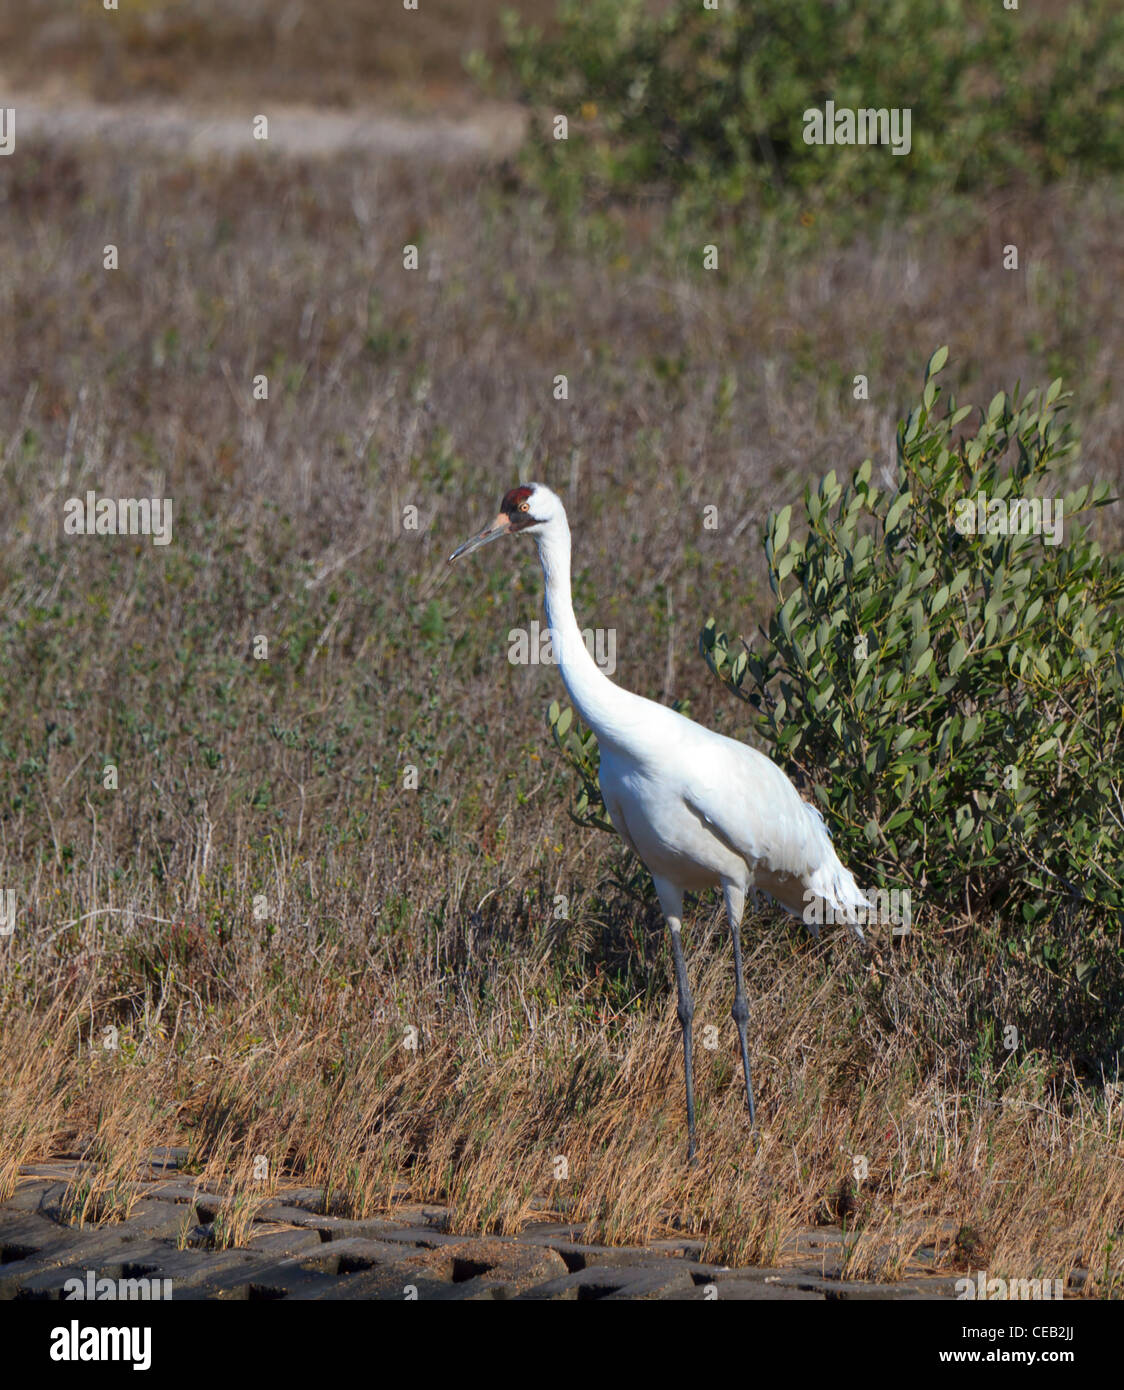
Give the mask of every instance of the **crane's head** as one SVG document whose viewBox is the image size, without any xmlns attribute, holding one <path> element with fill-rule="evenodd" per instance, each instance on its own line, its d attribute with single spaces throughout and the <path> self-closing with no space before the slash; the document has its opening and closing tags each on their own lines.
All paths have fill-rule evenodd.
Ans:
<svg viewBox="0 0 1124 1390">
<path fill-rule="evenodd" d="M 532 483 L 513 488 L 506 493 L 502 500 L 499 513 L 494 521 L 464 543 L 450 557 L 450 562 L 505 535 L 525 533 L 540 533 L 559 517 L 565 517 L 561 501 L 556 494 L 542 484 Z"/>
</svg>

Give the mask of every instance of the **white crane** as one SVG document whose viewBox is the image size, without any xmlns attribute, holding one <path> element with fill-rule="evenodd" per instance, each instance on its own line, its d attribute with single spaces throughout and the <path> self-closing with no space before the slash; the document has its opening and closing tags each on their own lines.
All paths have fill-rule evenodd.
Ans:
<svg viewBox="0 0 1124 1390">
<path fill-rule="evenodd" d="M 602 672 L 586 648 L 573 611 L 570 579 L 571 537 L 561 498 L 540 483 L 508 490 L 496 520 L 453 552 L 451 561 L 505 535 L 527 533 L 535 538 L 545 582 L 545 608 L 555 656 L 572 704 L 597 737 L 600 751 L 599 783 L 607 811 L 620 836 L 650 871 L 672 938 L 685 1069 L 689 1161 L 695 1155 L 695 1115 L 692 1069 L 692 1004 L 680 938 L 684 893 L 721 885 L 732 938 L 735 969 L 735 996 L 732 1013 L 739 1037 L 750 1123 L 756 1124 L 746 1029 L 749 1012 L 743 984 L 740 926 L 747 891 L 762 889 L 791 913 L 806 920 L 847 921 L 861 941 L 859 922 L 869 903 L 835 853 L 820 811 L 804 801 L 786 775 L 767 757 L 751 747 L 707 729 L 674 710 L 618 687 Z M 819 911 L 805 914 L 810 903 Z"/>
</svg>

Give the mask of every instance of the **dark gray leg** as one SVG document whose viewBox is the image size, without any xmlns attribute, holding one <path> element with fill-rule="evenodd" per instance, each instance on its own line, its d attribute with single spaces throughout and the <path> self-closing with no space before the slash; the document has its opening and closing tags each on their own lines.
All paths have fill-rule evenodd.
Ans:
<svg viewBox="0 0 1124 1390">
<path fill-rule="evenodd" d="M 688 1161 L 693 1163 L 696 1151 L 695 1130 L 695 1110 L 693 1088 L 692 1049 L 692 1026 L 694 1013 L 678 924 L 672 927 L 672 940 L 678 997 L 678 1018 L 682 1029 L 688 1130 Z"/>
<path fill-rule="evenodd" d="M 747 1025 L 749 1010 L 744 991 L 740 936 L 740 926 L 736 923 L 731 921 L 736 981 L 735 998 L 731 1013 L 738 1030 L 746 1090 L 746 1095 L 751 1124 L 755 1129 L 755 1108 L 751 1080 L 747 1038 Z"/>
<path fill-rule="evenodd" d="M 744 991 L 742 958 L 740 936 L 740 923 L 744 902 L 744 892 L 728 885 L 724 889 L 727 913 L 730 924 L 733 946 L 735 973 L 735 998 L 731 1013 L 737 1027 L 743 1066 L 747 1103 L 751 1124 L 755 1130 L 755 1107 L 752 1088 L 747 1036 L 747 1026 L 749 1011 Z"/>
<path fill-rule="evenodd" d="M 688 1129 L 688 1161 L 693 1163 L 696 1151 L 692 1056 L 692 1026 L 694 1013 L 681 941 L 682 893 L 670 880 L 653 878 L 660 904 L 671 932 L 678 999 L 678 1016 L 682 1030 Z"/>
</svg>

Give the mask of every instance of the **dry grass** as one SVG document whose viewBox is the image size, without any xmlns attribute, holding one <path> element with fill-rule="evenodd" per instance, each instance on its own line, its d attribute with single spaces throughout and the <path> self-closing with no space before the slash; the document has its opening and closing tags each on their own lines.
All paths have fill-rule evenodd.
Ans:
<svg viewBox="0 0 1124 1390">
<path fill-rule="evenodd" d="M 241 101 L 305 103 L 343 107 L 373 103 L 408 110 L 463 106 L 472 98 L 466 90 L 465 57 L 475 51 L 494 61 L 503 50 L 498 11 L 505 7 L 538 24 L 549 22 L 554 0 L 511 0 L 467 6 L 455 0 L 425 0 L 412 12 L 396 2 L 375 9 L 363 0 L 292 0 L 282 5 L 250 0 L 233 5 L 217 0 L 122 0 L 117 13 L 106 12 L 101 0 L 36 0 L 33 18 L 23 9 L 0 12 L 0 53 L 5 74 L 36 74 L 36 79 L 111 102 L 140 98 L 175 98 L 227 105 Z"/>
<path fill-rule="evenodd" d="M 408 1197 L 448 1202 L 456 1230 L 512 1230 L 545 1204 L 591 1222 L 606 1241 L 638 1241 L 676 1227 L 701 1234 L 712 1259 L 770 1261 L 799 1224 L 846 1220 L 849 1272 L 891 1277 L 936 1232 L 951 1264 L 1020 1277 L 1058 1277 L 1084 1262 L 1093 1294 L 1120 1288 L 1124 1192 L 1121 1105 L 1093 1002 L 1031 961 L 1011 923 L 954 923 L 869 965 L 841 941 L 814 949 L 769 914 L 745 926 L 761 1143 L 751 1146 L 739 1091 L 728 949 L 710 903 L 700 905 L 689 944 L 696 1013 L 701 1163 L 686 1169 L 678 1035 L 667 946 L 657 920 L 608 881 L 627 865 L 617 843 L 575 829 L 541 719 L 555 673 L 507 663 L 507 629 L 540 616 L 534 554 L 511 547 L 449 577 L 443 559 L 519 474 L 545 477 L 573 506 L 578 616 L 620 630 L 618 680 L 736 734 L 738 714 L 709 683 L 693 642 L 708 612 L 747 628 L 761 610 L 758 524 L 812 474 L 885 454 L 931 348 L 949 341 L 958 395 L 975 398 L 1065 372 L 1075 390 L 1087 474 L 1120 478 L 1124 423 L 1113 371 L 1121 356 L 1119 191 L 1058 189 L 980 209 L 960 225 L 881 226 L 852 248 L 789 244 L 762 227 L 754 262 L 717 278 L 662 257 L 654 211 L 610 211 L 593 229 L 563 228 L 489 171 L 325 162 L 293 170 L 265 156 L 212 166 L 70 149 L 4 169 L 0 419 L 5 505 L 0 511 L 0 885 L 16 890 L 19 923 L 0 947 L 0 1192 L 11 1192 L 20 1164 L 92 1140 L 98 1175 L 72 1199 L 79 1220 L 123 1213 L 127 1178 L 152 1143 L 188 1142 L 198 1174 L 233 1185 L 220 1239 L 234 1244 L 282 1175 L 327 1187 L 333 1209 L 366 1214 Z M 62 536 L 62 501 L 90 487 L 102 495 L 173 497 L 175 544 Z M 1031 250 L 1025 275 L 1002 272 L 998 247 L 1021 238 Z M 995 1036 L 1014 1017 L 1025 1043 L 1009 1056 Z M 570 402 L 551 401 L 554 373 L 570 374 Z M 871 403 L 852 401 L 854 373 L 870 375 Z M 122 270 L 100 269 L 106 241 L 120 245 Z M 269 403 L 251 400 L 254 373 L 270 375 Z M 422 250 L 420 272 L 402 270 L 403 244 Z M 706 504 L 718 506 L 719 532 L 701 529 Z M 419 507 L 420 531 L 402 529 L 406 505 Z"/>
<path fill-rule="evenodd" d="M 1030 1055 L 1000 1089 L 987 1070 L 971 1085 L 970 1038 L 945 1036 L 889 1023 L 925 984 L 968 995 L 970 979 L 897 952 L 880 967 L 865 968 L 848 943 L 814 949 L 756 920 L 748 972 L 755 984 L 751 1036 L 759 1097 L 760 1143 L 750 1143 L 728 1007 L 731 990 L 721 920 L 707 912 L 693 949 L 697 1036 L 716 1042 L 697 1051 L 701 1160 L 693 1170 L 684 1165 L 678 1025 L 670 996 L 614 1015 L 580 1017 L 571 998 L 531 1010 L 550 965 L 520 960 L 492 999 L 438 998 L 419 971 L 402 981 L 396 1004 L 376 1004 L 386 977 L 365 978 L 329 1018 L 308 1024 L 313 1008 L 266 994 L 260 1012 L 285 1034 L 238 1054 L 237 989 L 206 1022 L 185 1030 L 176 1046 L 147 1039 L 146 1060 L 88 1055 L 102 1076 L 78 1086 L 73 1048 L 55 1043 L 40 1060 L 41 1085 L 67 1100 L 42 1119 L 26 1158 L 73 1146 L 91 1123 L 96 1172 L 71 1194 L 75 1220 L 127 1216 L 131 1180 L 154 1141 L 188 1137 L 201 1183 L 221 1183 L 229 1194 L 213 1225 L 219 1245 L 244 1244 L 252 1217 L 275 1192 L 278 1174 L 326 1188 L 326 1206 L 339 1215 L 370 1216 L 407 1197 L 448 1204 L 452 1230 L 511 1232 L 548 1209 L 591 1224 L 601 1241 L 630 1243 L 678 1232 L 703 1237 L 707 1257 L 733 1264 L 776 1262 L 794 1229 L 842 1220 L 850 1232 L 845 1271 L 854 1276 L 898 1277 L 916 1250 L 937 1241 L 950 1267 L 985 1267 L 1002 1276 L 1064 1278 L 1075 1265 L 1092 1265 L 1087 1293 L 1119 1291 L 1115 1239 L 1123 1197 L 1120 1093 L 1084 1086 L 1062 1105 L 1040 1058 Z M 28 1113 L 26 1093 L 13 1092 L 0 1117 L 3 1150 Z M 955 999 L 945 998 L 930 1017 L 948 1022 Z M 259 1154 L 269 1159 L 269 1180 L 254 1177 Z M 312 986 L 307 967 L 292 989 Z"/>
</svg>

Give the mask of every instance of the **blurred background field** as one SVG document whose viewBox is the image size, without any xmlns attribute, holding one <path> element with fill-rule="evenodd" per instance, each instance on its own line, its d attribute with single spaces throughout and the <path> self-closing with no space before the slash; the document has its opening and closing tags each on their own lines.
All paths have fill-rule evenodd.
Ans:
<svg viewBox="0 0 1124 1390">
<path fill-rule="evenodd" d="M 620 843 L 570 822 L 571 780 L 543 720 L 561 688 L 551 668 L 509 665 L 507 632 L 542 617 L 534 548 L 496 547 L 452 573 L 444 559 L 520 477 L 547 481 L 571 509 L 578 620 L 617 631 L 618 681 L 744 738 L 744 711 L 710 674 L 696 647 L 706 617 L 747 635 L 772 609 L 761 545 L 766 516 L 826 472 L 886 461 L 934 347 L 949 344 L 951 386 L 965 403 L 1063 376 L 1082 447 L 1065 481 L 1122 483 L 1119 12 L 1111 4 L 1026 6 L 996 34 L 991 7 L 942 5 L 911 40 L 903 6 L 879 7 L 882 39 L 863 50 L 863 7 L 827 6 L 850 24 L 816 27 L 812 5 L 759 5 L 759 27 L 732 25 L 719 45 L 676 5 L 643 22 L 632 5 L 554 13 L 552 4 L 426 4 L 417 12 L 355 4 L 47 4 L 0 12 L 0 75 L 17 114 L 17 151 L 0 162 L 0 710 L 0 886 L 16 892 L 17 928 L 0 942 L 0 1191 L 24 1161 L 85 1143 L 121 1169 L 154 1141 L 189 1143 L 196 1170 L 253 1188 L 253 1156 L 366 1214 L 399 1192 L 450 1202 L 461 1229 L 513 1229 L 543 1199 L 597 1222 L 608 1240 L 638 1240 L 675 1222 L 704 1236 L 711 1258 L 765 1260 L 797 1223 L 846 1220 L 851 1272 L 894 1275 L 932 1230 L 953 1228 L 948 1263 L 1033 1278 L 1089 1267 L 1091 1293 L 1119 1289 L 1121 1252 L 1120 921 L 1087 913 L 1025 932 L 1000 916 L 944 914 L 868 962 L 765 911 L 747 922 L 747 981 L 763 1143 L 751 1150 L 739 1099 L 729 949 L 712 901 L 701 901 L 688 933 L 697 1023 L 719 1029 L 720 1047 L 698 1053 L 701 1167 L 687 1172 L 669 947 Z M 518 156 L 447 158 L 348 151 L 299 160 L 249 136 L 251 115 L 306 107 L 415 122 L 466 121 L 483 106 L 531 132 Z M 926 77 L 927 123 L 907 161 L 872 149 L 834 165 L 778 143 L 787 92 L 802 107 L 823 54 L 829 81 Z M 175 543 L 63 536 L 62 502 L 86 493 L 173 498 Z M 143 120 L 170 104 L 201 122 L 245 116 L 245 149 L 194 157 Z M 136 116 L 127 140 L 47 123 L 19 142 L 20 99 L 54 112 L 88 101 Z M 544 116 L 570 110 L 571 140 L 543 139 Z M 1102 543 L 1118 549 L 1118 507 L 1093 521 Z M 731 95 L 738 72 L 790 84 Z M 801 57 L 753 66 L 767 39 Z M 1004 1047 L 1004 1024 L 1017 1017 L 1027 1043 Z M 552 1181 L 555 1154 L 569 1155 L 571 1180 Z"/>
</svg>

